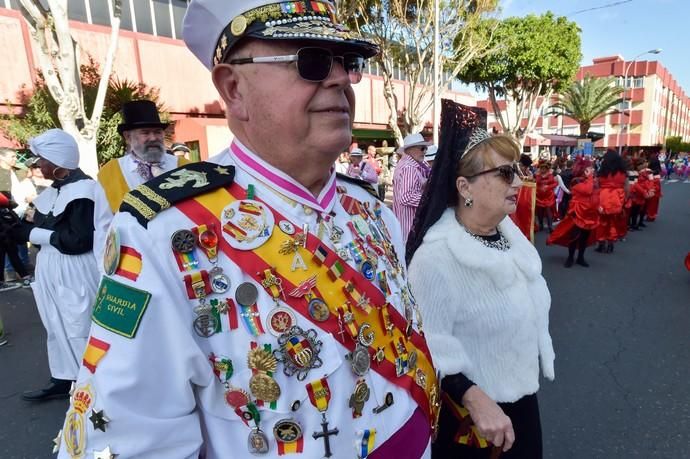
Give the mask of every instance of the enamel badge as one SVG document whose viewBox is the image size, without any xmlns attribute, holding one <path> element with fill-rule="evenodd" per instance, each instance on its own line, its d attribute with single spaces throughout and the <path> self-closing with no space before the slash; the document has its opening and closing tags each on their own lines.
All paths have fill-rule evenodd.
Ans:
<svg viewBox="0 0 690 459">
<path fill-rule="evenodd" d="M 221 221 L 225 238 L 231 247 L 240 250 L 252 250 L 259 247 L 265 243 L 271 236 L 275 221 L 273 214 L 268 208 L 258 201 L 247 199 L 233 202 L 222 211 Z"/>
<path fill-rule="evenodd" d="M 313 328 L 305 331 L 299 326 L 293 326 L 288 332 L 281 335 L 278 339 L 279 350 L 274 351 L 274 355 L 278 361 L 283 363 L 283 370 L 286 376 L 290 376 L 297 375 L 297 379 L 301 381 L 305 379 L 311 369 L 322 367 L 322 360 L 319 358 L 322 342 L 317 340 L 317 333 Z"/>
</svg>

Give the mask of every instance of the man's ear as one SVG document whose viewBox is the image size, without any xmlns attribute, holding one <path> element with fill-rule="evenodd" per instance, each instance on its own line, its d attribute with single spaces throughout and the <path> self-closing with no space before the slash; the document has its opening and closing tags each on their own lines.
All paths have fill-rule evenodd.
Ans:
<svg viewBox="0 0 690 459">
<path fill-rule="evenodd" d="M 239 89 L 241 75 L 234 67 L 228 64 L 217 64 L 212 71 L 212 78 L 213 82 L 225 104 L 227 113 L 233 118 L 243 121 L 248 121 L 248 113 L 246 105 L 246 101 Z"/>
</svg>

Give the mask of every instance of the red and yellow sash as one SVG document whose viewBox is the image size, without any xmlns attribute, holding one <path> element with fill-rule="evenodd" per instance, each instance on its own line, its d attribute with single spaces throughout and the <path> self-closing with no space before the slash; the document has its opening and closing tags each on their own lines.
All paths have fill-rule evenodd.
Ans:
<svg viewBox="0 0 690 459">
<path fill-rule="evenodd" d="M 351 333 L 358 333 L 353 329 L 346 334 L 339 334 L 338 311 L 347 310 L 353 314 L 355 324 L 368 324 L 375 340 L 369 349 L 382 349 L 386 358 L 372 365 L 372 369 L 389 381 L 406 390 L 422 409 L 434 428 L 440 404 L 436 376 L 426 342 L 416 331 L 412 331 L 408 339 L 405 333 L 407 323 L 404 317 L 386 301 L 385 295 L 361 274 L 344 261 L 312 233 L 307 234 L 305 247 L 298 249 L 303 255 L 308 271 L 298 270 L 294 272 L 290 270 L 292 255 L 281 254 L 281 247 L 285 242 L 294 243 L 304 236 L 300 229 L 292 235 L 284 234 L 276 225 L 270 239 L 257 249 L 243 251 L 232 248 L 223 238 L 219 238 L 219 249 L 257 282 L 262 283 L 262 273 L 273 268 L 275 276 L 281 280 L 283 290 L 289 292 L 311 277 L 316 276 L 315 290 L 326 303 L 331 313 L 330 318 L 324 322 L 314 322 L 309 313 L 307 296 L 285 298 L 287 304 L 315 326 L 332 335 L 345 347 L 351 351 L 355 348 L 355 340 L 351 339 Z M 246 198 L 246 191 L 236 184 L 226 189 L 220 189 L 179 203 L 176 207 L 197 224 L 216 224 L 220 227 L 218 219 L 225 207 L 232 202 Z M 417 355 L 416 369 L 396 377 L 396 348 L 390 344 L 403 342 L 408 355 L 414 351 Z M 287 219 L 262 201 L 264 205 L 272 211 L 277 222 Z"/>
</svg>

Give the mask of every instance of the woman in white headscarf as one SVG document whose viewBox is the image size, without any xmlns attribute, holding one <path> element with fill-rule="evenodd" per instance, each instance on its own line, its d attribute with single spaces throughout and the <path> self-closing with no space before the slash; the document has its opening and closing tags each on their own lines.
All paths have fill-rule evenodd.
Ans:
<svg viewBox="0 0 690 459">
<path fill-rule="evenodd" d="M 31 243 L 41 247 L 36 259 L 35 280 L 32 286 L 37 306 L 48 336 L 47 343 L 51 382 L 46 388 L 23 393 L 22 398 L 31 401 L 68 397 L 71 384 L 76 379 L 89 332 L 91 310 L 98 284 L 98 271 L 93 253 L 94 180 L 78 168 L 79 153 L 77 143 L 71 135 L 60 129 L 52 129 L 30 140 L 29 145 L 44 176 L 54 182 L 33 201 L 35 213 L 25 216 L 24 235 Z"/>
</svg>

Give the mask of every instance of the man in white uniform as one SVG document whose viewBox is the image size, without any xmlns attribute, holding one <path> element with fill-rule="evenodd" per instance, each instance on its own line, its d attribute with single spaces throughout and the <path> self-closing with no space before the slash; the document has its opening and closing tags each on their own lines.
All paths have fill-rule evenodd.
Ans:
<svg viewBox="0 0 690 459">
<path fill-rule="evenodd" d="M 244 458 L 255 455 L 271 458 L 298 453 L 308 459 L 327 457 L 428 458 L 430 439 L 439 404 L 436 376 L 421 329 L 421 319 L 407 284 L 400 227 L 393 214 L 356 179 L 336 177 L 332 164 L 350 142 L 355 100 L 352 84 L 360 81 L 365 59 L 375 55 L 377 46 L 355 37 L 335 20 L 334 5 L 324 1 L 270 3 L 263 1 L 192 0 L 184 21 L 184 38 L 191 51 L 212 71 L 213 81 L 225 103 L 228 124 L 236 140 L 209 163 L 195 163 L 158 177 L 130 192 L 113 221 L 104 263 L 105 272 L 95 304 L 90 340 L 63 429 L 59 457 L 223 458 Z"/>
<path fill-rule="evenodd" d="M 97 259 L 101 258 L 108 227 L 126 193 L 154 177 L 188 163 L 184 157 L 167 154 L 164 142 L 164 133 L 169 123 L 161 122 L 155 102 L 146 100 L 136 100 L 124 104 L 122 110 L 123 121 L 118 127 L 118 131 L 124 138 L 128 153 L 122 157 L 110 160 L 99 169 L 96 191 L 94 250 Z"/>
</svg>

